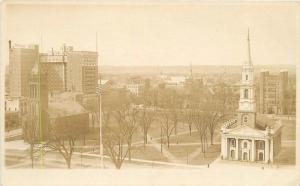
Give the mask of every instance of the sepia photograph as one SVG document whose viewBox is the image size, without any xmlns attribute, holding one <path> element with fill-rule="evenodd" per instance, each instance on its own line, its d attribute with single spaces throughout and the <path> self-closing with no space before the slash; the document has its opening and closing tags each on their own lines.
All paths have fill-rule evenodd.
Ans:
<svg viewBox="0 0 300 186">
<path fill-rule="evenodd" d="M 296 98 L 298 88 L 300 31 L 300 3 L 239 1 L 235 2 L 179 1 L 71 1 L 39 1 L 3 0 L 1 6 L 1 164 L 1 185 L 184 185 L 300 185 L 299 120 L 296 116 L 299 102 Z"/>
</svg>

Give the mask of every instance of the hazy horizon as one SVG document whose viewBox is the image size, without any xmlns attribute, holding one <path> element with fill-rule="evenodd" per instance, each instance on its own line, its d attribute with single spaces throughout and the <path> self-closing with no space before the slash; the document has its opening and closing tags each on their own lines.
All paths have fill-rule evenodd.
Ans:
<svg viewBox="0 0 300 186">
<path fill-rule="evenodd" d="M 41 45 L 42 52 L 50 51 L 52 47 L 58 50 L 63 43 L 74 46 L 74 50 L 96 50 L 96 31 L 98 35 L 98 48 L 100 64 L 111 66 L 146 66 L 150 64 L 156 66 L 187 66 L 191 63 L 195 65 L 242 65 L 247 59 L 247 31 L 250 27 L 251 54 L 254 65 L 265 65 L 296 64 L 296 7 L 288 4 L 281 6 L 274 4 L 229 4 L 225 6 L 204 4 L 192 4 L 178 5 L 174 4 L 156 5 L 25 5 L 10 4 L 6 7 L 6 29 L 5 47 L 8 47 L 7 41 L 11 39 L 13 43 L 26 44 L 36 43 Z M 6 55 L 6 65 L 8 60 Z"/>
</svg>

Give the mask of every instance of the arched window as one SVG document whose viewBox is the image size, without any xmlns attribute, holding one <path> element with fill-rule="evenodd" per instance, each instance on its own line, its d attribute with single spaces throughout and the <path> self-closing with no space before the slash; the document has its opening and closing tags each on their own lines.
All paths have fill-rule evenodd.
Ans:
<svg viewBox="0 0 300 186">
<path fill-rule="evenodd" d="M 244 142 L 244 148 L 247 148 L 247 142 Z"/>
<path fill-rule="evenodd" d="M 248 89 L 245 89 L 244 92 L 244 98 L 247 99 L 248 97 Z"/>
</svg>

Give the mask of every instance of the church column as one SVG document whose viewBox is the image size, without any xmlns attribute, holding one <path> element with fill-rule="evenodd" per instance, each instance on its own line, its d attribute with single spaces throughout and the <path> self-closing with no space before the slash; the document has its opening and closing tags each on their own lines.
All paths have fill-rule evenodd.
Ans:
<svg viewBox="0 0 300 186">
<path fill-rule="evenodd" d="M 273 153 L 274 149 L 272 148 L 274 148 L 273 141 L 274 138 L 273 138 L 271 139 L 270 140 L 270 161 L 272 164 L 273 160 Z"/>
<path fill-rule="evenodd" d="M 238 151 L 239 151 L 238 146 L 239 148 L 238 138 L 235 138 L 235 143 L 236 147 L 235 154 L 235 160 L 239 160 L 239 156 Z"/>
<path fill-rule="evenodd" d="M 270 155 L 269 154 L 270 149 L 269 148 L 269 139 L 266 139 L 265 142 L 265 162 L 267 163 L 269 160 Z"/>
<path fill-rule="evenodd" d="M 221 142 L 222 147 L 221 148 L 222 152 L 221 156 L 222 154 L 223 159 L 226 159 L 227 157 L 227 151 L 228 153 L 227 144 L 228 142 L 226 141 L 228 141 L 226 137 L 224 136 L 222 136 L 222 144 Z"/>
<path fill-rule="evenodd" d="M 251 161 L 255 161 L 256 159 L 256 154 L 255 141 L 256 140 L 252 139 L 252 141 L 251 145 L 252 143 L 251 148 L 252 146 L 251 151 Z"/>
</svg>

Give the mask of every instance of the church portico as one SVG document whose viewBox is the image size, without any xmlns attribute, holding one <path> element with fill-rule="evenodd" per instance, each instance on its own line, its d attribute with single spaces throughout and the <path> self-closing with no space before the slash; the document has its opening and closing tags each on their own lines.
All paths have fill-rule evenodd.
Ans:
<svg viewBox="0 0 300 186">
<path fill-rule="evenodd" d="M 228 142 L 226 144 L 227 148 L 227 152 L 222 152 L 222 158 L 224 159 L 242 161 L 261 162 L 265 162 L 267 163 L 271 159 L 270 156 L 271 153 L 266 153 L 271 151 L 268 147 L 268 145 L 269 139 L 259 138 L 246 138 L 230 136 L 227 136 L 225 140 Z M 227 158 L 226 154 L 230 155 Z"/>
</svg>

